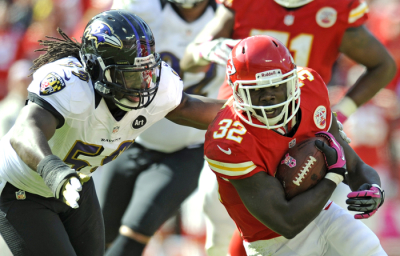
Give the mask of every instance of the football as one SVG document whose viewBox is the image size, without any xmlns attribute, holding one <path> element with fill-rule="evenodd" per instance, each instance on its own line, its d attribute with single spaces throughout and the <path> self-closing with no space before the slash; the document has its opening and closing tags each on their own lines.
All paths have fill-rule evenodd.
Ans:
<svg viewBox="0 0 400 256">
<path fill-rule="evenodd" d="M 286 196 L 288 200 L 301 193 L 313 187 L 325 176 L 327 170 L 323 153 L 319 151 L 315 145 L 315 140 L 321 140 L 326 143 L 328 143 L 326 139 L 319 137 L 314 137 L 305 140 L 291 148 L 285 153 L 278 166 L 277 171 L 275 176 L 280 182 L 284 188 Z"/>
</svg>

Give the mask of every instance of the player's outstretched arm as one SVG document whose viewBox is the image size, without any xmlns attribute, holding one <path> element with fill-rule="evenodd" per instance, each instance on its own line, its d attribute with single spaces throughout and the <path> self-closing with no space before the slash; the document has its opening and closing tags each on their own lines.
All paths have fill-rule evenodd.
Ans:
<svg viewBox="0 0 400 256">
<path fill-rule="evenodd" d="M 287 238 L 290 239 L 294 237 L 304 229 L 321 211 L 336 187 L 335 183 L 327 179 L 323 179 L 314 187 L 294 197 L 288 201 L 285 197 L 285 193 L 283 188 L 278 179 L 269 175 L 264 172 L 259 172 L 248 178 L 238 180 L 230 179 L 230 181 L 239 193 L 241 199 L 246 207 L 252 215 L 269 228 Z"/>
<path fill-rule="evenodd" d="M 329 131 L 343 147 L 345 153 L 347 169 L 347 174 L 346 181 L 352 191 L 348 196 L 349 199 L 345 202 L 349 205 L 348 209 L 352 211 L 356 211 L 361 213 L 356 214 L 355 218 L 359 219 L 371 217 L 383 203 L 384 199 L 384 192 L 381 188 L 380 178 L 377 172 L 371 167 L 363 162 L 359 156 L 354 151 L 340 134 L 339 127 L 336 121 L 336 118 L 333 114 L 332 119 L 332 125 Z"/>
<path fill-rule="evenodd" d="M 225 55 L 226 50 L 227 50 L 232 42 L 230 38 L 233 30 L 234 20 L 234 12 L 221 4 L 218 7 L 213 19 L 209 21 L 193 42 L 190 43 L 187 47 L 184 55 L 180 62 L 181 71 L 198 72 L 203 71 L 214 57 L 218 61 L 218 54 L 216 55 L 211 52 L 217 50 L 220 54 Z M 224 38 L 228 41 L 221 42 L 211 41 L 220 38 Z M 223 60 L 225 56 L 221 56 Z"/>
<path fill-rule="evenodd" d="M 190 126 L 195 128 L 204 130 L 208 128 L 209 124 L 213 121 L 218 112 L 223 106 L 227 100 L 218 100 L 200 96 L 196 95 L 190 95 L 183 92 L 182 99 L 180 105 L 172 111 L 165 117 L 169 120 L 181 125 Z"/>
<path fill-rule="evenodd" d="M 51 139 L 55 132 L 59 121 L 48 111 L 36 104 L 29 104 L 21 110 L 12 131 L 12 136 L 10 140 L 12 146 L 16 152 L 20 157 L 32 170 L 36 170 L 38 164 L 45 156 L 53 154 L 47 141 Z"/>
<path fill-rule="evenodd" d="M 32 170 L 36 171 L 43 179 L 45 183 L 51 190 L 55 198 L 62 199 L 65 203 L 73 208 L 79 208 L 77 202 L 80 197 L 78 192 L 82 190 L 81 182 L 78 174 L 67 165 L 57 156 L 53 155 L 49 145 L 47 141 L 54 135 L 59 121 L 48 111 L 36 104 L 29 104 L 22 109 L 13 128 L 10 140 L 11 145 L 19 156 Z"/>
<path fill-rule="evenodd" d="M 344 34 L 339 50 L 347 56 L 358 63 L 366 67 L 366 71 L 350 89 L 343 100 L 332 108 L 339 113 L 339 120 L 342 122 L 360 106 L 372 98 L 378 91 L 386 86 L 393 78 L 396 72 L 396 64 L 392 57 L 381 43 L 363 26 L 348 28 Z"/>
</svg>

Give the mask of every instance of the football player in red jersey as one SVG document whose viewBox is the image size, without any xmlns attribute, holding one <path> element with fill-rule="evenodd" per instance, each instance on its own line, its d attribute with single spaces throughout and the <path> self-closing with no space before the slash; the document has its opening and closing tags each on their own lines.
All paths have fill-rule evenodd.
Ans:
<svg viewBox="0 0 400 256">
<path fill-rule="evenodd" d="M 336 119 L 331 110 L 326 85 L 317 72 L 308 68 L 296 68 L 289 51 L 281 42 L 270 36 L 253 36 L 240 41 L 233 49 L 227 63 L 227 79 L 234 93 L 208 128 L 205 144 L 205 157 L 210 167 L 216 175 L 219 187 L 220 200 L 240 231 L 247 255 L 387 255 L 382 248 L 376 235 L 361 222 L 354 219 L 352 215 L 328 199 L 339 182 L 345 181 L 354 192 L 350 193 L 347 202 L 349 209 L 359 212 L 354 217 L 363 218 L 372 216 L 383 203 L 384 195 L 377 172 L 363 162 L 342 137 Z M 324 179 L 311 189 L 287 201 L 282 186 L 274 176 L 280 160 L 290 147 L 310 137 L 322 136 L 328 139 L 329 145 L 319 141 L 315 143 L 325 156 L 328 171 Z"/>
<path fill-rule="evenodd" d="M 188 46 L 185 56 L 181 60 L 182 70 L 201 70 L 211 62 L 224 64 L 231 49 L 240 39 L 257 34 L 265 34 L 275 37 L 287 46 L 297 65 L 314 69 L 320 74 L 326 84 L 330 81 L 332 67 L 337 57 L 342 53 L 359 63 L 367 67 L 366 71 L 348 91 L 346 96 L 332 108 L 338 114 L 338 118 L 342 123 L 361 105 L 370 99 L 393 78 L 397 69 L 391 56 L 378 40 L 368 31 L 364 25 L 368 17 L 368 5 L 361 0 L 339 0 L 335 1 L 323 0 L 262 0 L 258 1 L 240 0 L 221 0 L 222 4 L 219 7 L 213 20 L 209 22 L 193 43 Z M 219 98 L 226 99 L 233 93 L 226 81 L 220 88 Z M 213 206 L 204 205 L 204 207 L 211 210 L 207 215 L 215 226 L 222 216 L 211 216 Z M 222 227 L 216 227 L 212 229 L 221 232 Z M 210 182 L 204 182 L 199 185 L 201 189 L 204 183 L 209 186 Z M 205 195 L 213 199 L 218 200 L 214 195 Z M 224 213 L 215 211 L 215 215 Z"/>
<path fill-rule="evenodd" d="M 238 40 L 232 40 L 260 34 L 273 36 L 282 42 L 290 51 L 297 65 L 311 68 L 317 71 L 326 83 L 330 81 L 333 64 L 341 52 L 356 62 L 368 67 L 366 71 L 351 88 L 343 99 L 334 108 L 341 123 L 360 106 L 373 97 L 378 91 L 389 83 L 396 73 L 396 66 L 394 60 L 378 40 L 363 25 L 367 19 L 368 5 L 362 0 L 339 0 L 335 1 L 323 0 L 265 0 L 261 1 L 231 0 L 223 0 L 214 17 L 203 30 L 196 39 L 187 49 L 185 57 L 181 60 L 181 66 L 186 70 L 194 70 L 200 66 L 207 65 L 211 61 L 225 65 L 228 54 Z M 226 99 L 233 94 L 226 82 L 220 89 L 220 98 Z"/>
</svg>

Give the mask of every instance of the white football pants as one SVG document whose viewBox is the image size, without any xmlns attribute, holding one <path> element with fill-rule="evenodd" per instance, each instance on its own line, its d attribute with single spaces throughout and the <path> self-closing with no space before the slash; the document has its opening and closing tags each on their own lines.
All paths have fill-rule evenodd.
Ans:
<svg viewBox="0 0 400 256">
<path fill-rule="evenodd" d="M 328 210 L 324 210 L 300 233 L 292 239 L 288 239 L 281 237 L 268 240 L 262 240 L 249 243 L 244 241 L 244 245 L 248 256 L 265 256 L 269 255 L 280 256 L 335 256 L 339 255 L 346 256 L 387 256 L 380 244 L 378 237 L 363 223 L 355 218 L 344 209 L 333 202 Z"/>
</svg>

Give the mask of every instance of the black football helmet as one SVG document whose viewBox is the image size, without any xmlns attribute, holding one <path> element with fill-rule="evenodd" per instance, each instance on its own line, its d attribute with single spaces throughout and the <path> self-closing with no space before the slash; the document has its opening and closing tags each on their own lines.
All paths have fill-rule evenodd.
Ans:
<svg viewBox="0 0 400 256">
<path fill-rule="evenodd" d="M 153 100 L 157 92 L 160 79 L 161 69 L 161 58 L 155 51 L 155 40 L 152 31 L 146 22 L 136 15 L 125 10 L 109 10 L 101 13 L 92 18 L 85 28 L 82 40 L 82 47 L 80 53 L 81 60 L 89 73 L 94 84 L 95 90 L 104 97 L 112 99 L 115 104 L 123 110 L 128 111 L 134 109 L 146 108 Z"/>
</svg>

